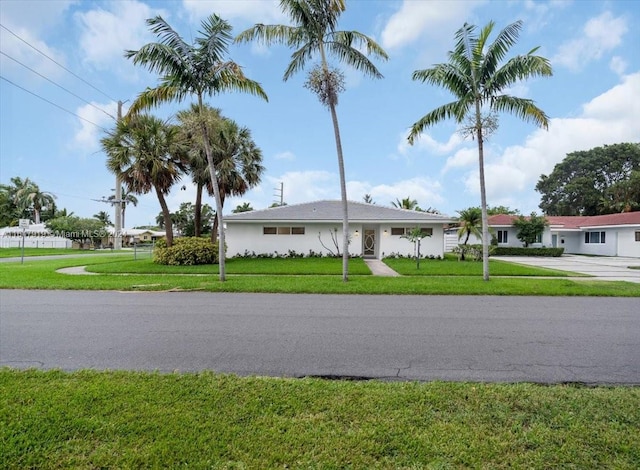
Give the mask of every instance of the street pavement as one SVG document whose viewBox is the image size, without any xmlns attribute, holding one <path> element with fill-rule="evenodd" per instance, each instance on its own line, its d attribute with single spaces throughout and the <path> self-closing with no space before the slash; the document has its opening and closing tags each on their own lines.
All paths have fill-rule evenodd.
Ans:
<svg viewBox="0 0 640 470">
<path fill-rule="evenodd" d="M 640 300 L 636 298 L 463 296 L 305 295 L 208 293 L 47 291 L 0 290 L 0 365 L 18 368 L 103 369 L 143 370 L 168 372 L 210 370 L 237 374 L 288 377 L 318 376 L 327 377 L 374 378 L 386 380 L 429 380 L 612 384 L 640 384 Z"/>
</svg>

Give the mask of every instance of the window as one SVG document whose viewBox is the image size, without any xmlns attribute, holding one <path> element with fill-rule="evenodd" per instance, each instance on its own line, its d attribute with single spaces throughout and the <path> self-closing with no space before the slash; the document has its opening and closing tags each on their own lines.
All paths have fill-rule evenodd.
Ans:
<svg viewBox="0 0 640 470">
<path fill-rule="evenodd" d="M 263 235 L 305 235 L 305 227 L 298 227 L 282 226 L 280 227 L 263 227 Z"/>
<path fill-rule="evenodd" d="M 585 244 L 604 244 L 605 242 L 606 236 L 605 238 L 606 232 L 602 231 L 603 232 L 597 231 L 592 231 L 590 232 L 585 232 Z"/>
<path fill-rule="evenodd" d="M 391 235 L 394 235 L 401 236 L 410 234 L 413 229 L 414 228 L 408 227 L 392 227 L 391 230 Z M 424 227 L 420 229 L 423 236 L 432 236 L 433 234 L 433 228 L 426 228 Z"/>
<path fill-rule="evenodd" d="M 636 242 L 640 242 L 640 231 L 636 231 L 635 234 L 635 240 Z"/>
<path fill-rule="evenodd" d="M 542 243 L 542 234 L 540 233 L 536 235 L 535 242 L 533 243 Z"/>
<path fill-rule="evenodd" d="M 497 234 L 498 243 L 502 243 L 504 244 L 508 243 L 508 231 L 506 230 L 499 230 L 498 229 Z"/>
</svg>

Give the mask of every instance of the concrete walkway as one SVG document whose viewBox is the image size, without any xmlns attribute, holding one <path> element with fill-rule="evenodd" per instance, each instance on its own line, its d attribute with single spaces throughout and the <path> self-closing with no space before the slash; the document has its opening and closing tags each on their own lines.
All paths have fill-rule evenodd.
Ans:
<svg viewBox="0 0 640 470">
<path fill-rule="evenodd" d="M 586 280 L 621 281 L 640 283 L 640 269 L 629 269 L 630 266 L 640 267 L 640 258 L 570 255 L 564 255 L 560 257 L 544 257 L 492 256 L 491 259 L 494 259 L 526 265 L 580 273 L 594 277 L 584 278 Z"/>
<path fill-rule="evenodd" d="M 396 277 L 400 276 L 400 274 L 393 270 L 380 260 L 376 259 L 363 259 L 371 271 L 373 275 L 377 276 Z"/>
</svg>

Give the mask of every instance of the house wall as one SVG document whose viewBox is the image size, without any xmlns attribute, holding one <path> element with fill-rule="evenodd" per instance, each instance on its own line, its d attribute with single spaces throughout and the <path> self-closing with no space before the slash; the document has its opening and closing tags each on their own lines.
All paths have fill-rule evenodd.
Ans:
<svg viewBox="0 0 640 470">
<path fill-rule="evenodd" d="M 618 229 L 618 256 L 631 257 L 635 257 L 640 258 L 640 241 L 636 241 L 636 232 L 640 233 L 640 227 L 633 227 L 629 228 L 622 228 Z"/>
<path fill-rule="evenodd" d="M 341 224 L 337 223 L 328 224 L 258 223 L 227 222 L 226 235 L 227 257 L 242 255 L 246 252 L 258 254 L 270 254 L 274 253 L 285 254 L 290 250 L 307 255 L 310 250 L 327 255 L 336 250 L 330 234 L 336 229 L 335 236 L 342 252 L 342 235 Z M 376 228 L 376 257 L 388 256 L 393 253 L 405 255 L 413 255 L 414 249 L 413 243 L 398 235 L 391 235 L 391 228 L 403 226 L 407 224 L 350 224 L 350 238 L 349 253 L 356 256 L 362 256 L 364 228 Z M 433 228 L 433 236 L 422 239 L 421 246 L 421 256 L 443 256 L 443 246 L 444 238 L 442 224 L 421 224 L 420 227 Z M 276 227 L 305 227 L 305 235 L 263 235 L 263 226 Z"/>
</svg>

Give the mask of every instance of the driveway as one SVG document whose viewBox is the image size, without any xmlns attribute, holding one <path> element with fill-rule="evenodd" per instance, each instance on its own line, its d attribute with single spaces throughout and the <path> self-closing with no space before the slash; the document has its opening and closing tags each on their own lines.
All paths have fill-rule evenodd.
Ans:
<svg viewBox="0 0 640 470">
<path fill-rule="evenodd" d="M 617 281 L 625 281 L 629 282 L 640 283 L 640 269 L 629 269 L 630 266 L 640 267 L 640 258 L 620 257 L 588 256 L 567 254 L 560 257 L 532 257 L 504 256 L 492 257 L 494 259 L 526 265 L 580 273 L 595 277 L 596 280 Z"/>
</svg>

